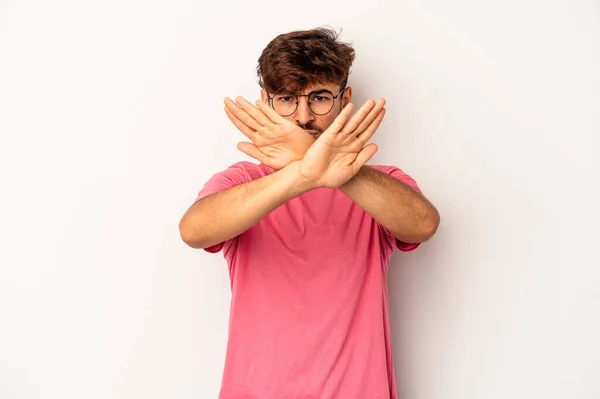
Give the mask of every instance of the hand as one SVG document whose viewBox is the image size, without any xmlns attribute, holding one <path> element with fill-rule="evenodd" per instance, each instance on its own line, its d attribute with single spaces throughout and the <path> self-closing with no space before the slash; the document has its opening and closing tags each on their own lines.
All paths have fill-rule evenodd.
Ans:
<svg viewBox="0 0 600 399">
<path fill-rule="evenodd" d="M 373 135 L 383 119 L 385 112 L 385 100 L 381 99 L 376 103 L 372 100 L 367 101 L 348 121 L 353 108 L 353 104 L 348 104 L 337 117 L 327 130 L 319 137 L 306 153 L 299 167 L 299 173 L 317 187 L 337 188 L 350 180 L 369 159 L 379 150 L 376 144 L 365 145 Z"/>
<path fill-rule="evenodd" d="M 284 118 L 262 101 L 256 101 L 258 108 L 254 106 L 240 96 L 233 102 L 230 98 L 225 98 L 225 112 L 234 125 L 247 137 L 253 142 L 239 142 L 237 148 L 244 153 L 277 170 L 281 169 L 291 162 L 297 160 L 301 160 L 308 149 L 316 141 L 309 133 L 292 122 Z"/>
</svg>

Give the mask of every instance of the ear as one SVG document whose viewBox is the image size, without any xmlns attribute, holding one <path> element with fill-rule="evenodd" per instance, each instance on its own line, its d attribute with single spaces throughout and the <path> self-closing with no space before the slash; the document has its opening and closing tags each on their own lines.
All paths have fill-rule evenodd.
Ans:
<svg viewBox="0 0 600 399">
<path fill-rule="evenodd" d="M 347 87 L 345 91 L 344 92 L 342 102 L 342 107 L 344 107 L 349 103 L 351 102 L 352 94 L 352 87 Z"/>
<path fill-rule="evenodd" d="M 268 97 L 267 93 L 265 89 L 261 89 L 261 100 L 266 103 L 268 103 Z"/>
</svg>

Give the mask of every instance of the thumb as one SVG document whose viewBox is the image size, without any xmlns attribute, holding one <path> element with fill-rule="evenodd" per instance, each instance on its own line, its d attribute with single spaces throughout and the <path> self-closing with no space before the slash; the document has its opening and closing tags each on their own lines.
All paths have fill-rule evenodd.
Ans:
<svg viewBox="0 0 600 399">
<path fill-rule="evenodd" d="M 335 134 L 341 131 L 351 114 L 354 106 L 352 103 L 348 103 L 342 110 L 338 116 L 337 116 L 333 122 L 325 131 L 322 135 L 331 134 Z"/>
<path fill-rule="evenodd" d="M 269 163 L 268 162 L 268 158 L 253 144 L 249 142 L 239 142 L 237 145 L 238 150 L 255 159 L 265 164 Z"/>
<path fill-rule="evenodd" d="M 360 168 L 366 164 L 378 150 L 378 145 L 371 143 L 364 147 L 359 153 L 352 165 L 356 173 L 357 173 Z"/>
</svg>

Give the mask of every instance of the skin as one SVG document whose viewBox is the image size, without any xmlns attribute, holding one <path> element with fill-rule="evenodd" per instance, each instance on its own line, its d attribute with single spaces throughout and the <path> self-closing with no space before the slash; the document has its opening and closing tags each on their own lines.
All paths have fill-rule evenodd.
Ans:
<svg viewBox="0 0 600 399">
<path fill-rule="evenodd" d="M 295 160 L 301 160 L 317 138 L 330 126 L 339 115 L 343 107 L 349 104 L 352 96 L 352 88 L 350 87 L 344 91 L 342 99 L 338 98 L 334 100 L 334 106 L 331 112 L 322 116 L 314 114 L 308 106 L 308 97 L 298 97 L 299 104 L 295 113 L 285 118 L 270 112 L 271 108 L 268 104 L 268 95 L 265 90 L 261 90 L 261 100 L 256 102 L 256 108 L 242 97 L 237 97 L 235 102 L 227 97 L 224 101 L 226 114 L 238 129 L 251 141 L 238 143 L 238 149 L 250 156 L 277 170 Z M 314 90 L 326 89 L 333 93 L 339 93 L 341 86 L 334 84 L 311 85 L 300 94 L 307 94 Z M 308 131 L 313 131 L 317 134 L 313 137 Z M 274 117 L 265 117 L 265 113 Z"/>
<path fill-rule="evenodd" d="M 308 106 L 307 97 L 298 97 L 298 107 L 294 114 L 283 118 L 267 104 L 267 94 L 263 89 L 260 100 L 254 106 L 242 97 L 237 97 L 235 102 L 227 97 L 224 101 L 226 114 L 232 122 L 250 141 L 237 144 L 239 150 L 276 170 L 273 174 L 237 186 L 201 200 L 190 207 L 180 222 L 180 231 L 183 241 L 195 248 L 205 248 L 239 235 L 280 205 L 303 193 L 319 188 L 338 188 L 385 227 L 400 241 L 410 243 L 424 242 L 434 234 L 439 224 L 439 214 L 434 206 L 417 191 L 386 174 L 363 165 L 379 150 L 376 144 L 367 144 L 385 116 L 385 100 L 369 100 L 352 115 L 354 106 L 351 102 L 352 89 L 348 88 L 341 98 L 337 98 L 331 112 L 323 116 L 315 115 Z M 338 94 L 340 86 L 331 83 L 308 86 L 302 94 L 323 88 Z M 313 137 L 308 131 L 316 133 Z"/>
</svg>

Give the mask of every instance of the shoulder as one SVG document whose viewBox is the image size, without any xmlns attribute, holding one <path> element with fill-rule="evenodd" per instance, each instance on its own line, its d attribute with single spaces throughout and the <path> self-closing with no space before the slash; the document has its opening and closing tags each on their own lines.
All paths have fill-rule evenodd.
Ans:
<svg viewBox="0 0 600 399">
<path fill-rule="evenodd" d="M 275 170 L 266 165 L 262 164 L 263 163 L 257 164 L 246 161 L 242 161 L 232 164 L 223 172 L 236 173 L 240 174 L 243 173 L 246 181 L 250 181 L 267 175 L 275 172 Z"/>
<path fill-rule="evenodd" d="M 258 165 L 251 162 L 241 161 L 230 165 L 225 169 L 213 174 L 204 185 L 204 186 L 197 196 L 196 201 L 200 199 L 230 188 L 259 178 L 273 172 L 273 170 L 267 166 L 262 164 Z"/>
<path fill-rule="evenodd" d="M 275 170 L 263 164 L 256 164 L 251 162 L 245 161 L 240 161 L 230 165 L 225 169 L 216 174 L 243 174 L 248 177 L 253 178 L 257 175 L 264 175 L 269 174 L 274 172 Z"/>
</svg>

